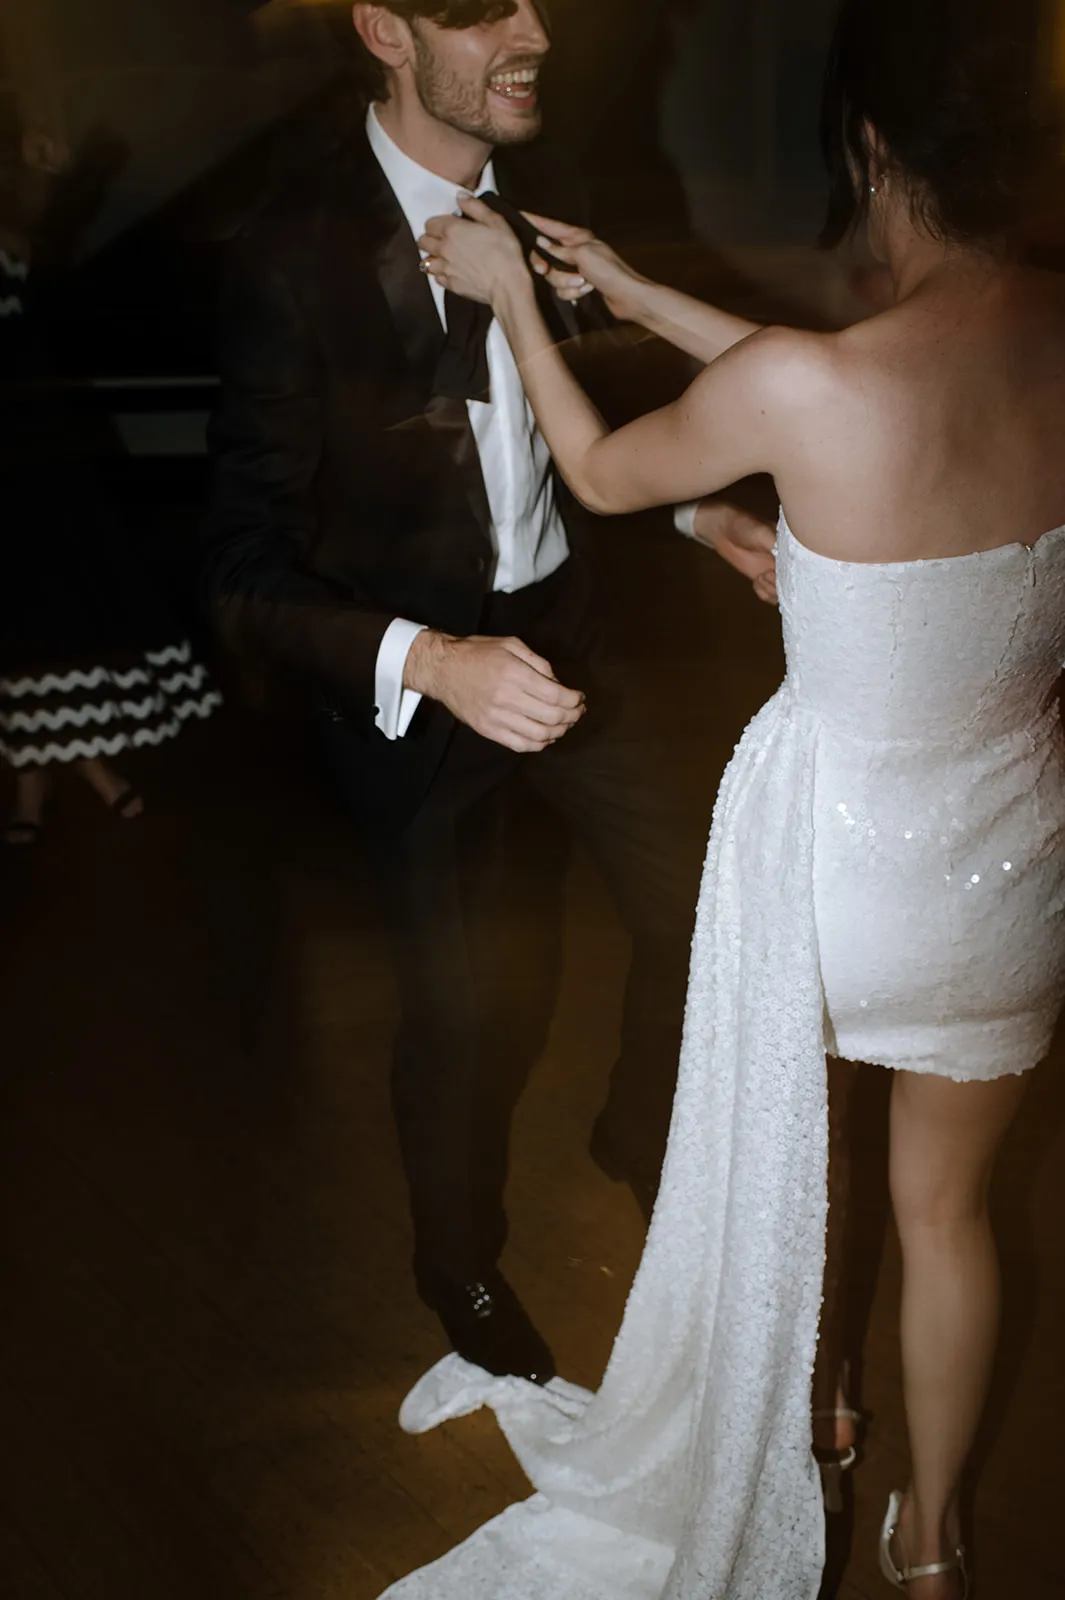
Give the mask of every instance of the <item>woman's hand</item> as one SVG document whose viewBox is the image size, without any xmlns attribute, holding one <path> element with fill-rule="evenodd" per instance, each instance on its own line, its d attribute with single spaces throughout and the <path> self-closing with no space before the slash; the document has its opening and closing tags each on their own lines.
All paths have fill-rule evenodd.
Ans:
<svg viewBox="0 0 1065 1600">
<path fill-rule="evenodd" d="M 533 213 L 525 212 L 526 217 L 539 231 L 538 244 L 553 257 L 572 266 L 571 274 L 549 266 L 542 256 L 532 256 L 532 267 L 550 283 L 562 300 L 577 301 L 597 289 L 613 315 L 623 321 L 639 321 L 642 304 L 641 291 L 649 282 L 628 266 L 616 252 L 587 229 L 568 225 Z"/>
<path fill-rule="evenodd" d="M 469 299 L 495 306 L 502 295 L 516 284 L 529 279 L 522 246 L 506 221 L 484 203 L 473 197 L 463 197 L 460 201 L 462 216 L 441 216 L 430 219 L 417 245 L 424 254 L 422 269 L 449 291 Z"/>
</svg>

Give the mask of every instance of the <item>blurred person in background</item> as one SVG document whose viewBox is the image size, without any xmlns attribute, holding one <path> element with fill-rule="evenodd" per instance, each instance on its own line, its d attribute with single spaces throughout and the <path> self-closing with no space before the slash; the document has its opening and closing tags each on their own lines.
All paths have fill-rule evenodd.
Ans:
<svg viewBox="0 0 1065 1600">
<path fill-rule="evenodd" d="M 520 773 L 575 829 L 609 882 L 633 939 L 620 1054 L 592 1146 L 600 1165 L 648 1199 L 657 1181 L 679 1038 L 699 846 L 667 790 L 658 731 L 628 714 L 604 640 L 579 507 L 561 490 L 500 326 L 468 303 L 443 294 L 421 269 L 416 240 L 433 212 L 456 208 L 459 193 L 490 190 L 525 204 L 584 207 L 571 162 L 541 146 L 538 77 L 550 43 L 546 18 L 533 0 L 390 0 L 344 13 L 370 103 L 363 125 L 247 227 L 237 245 L 222 324 L 222 398 L 210 432 L 217 471 L 206 540 L 208 585 L 223 630 L 237 650 L 263 648 L 303 678 L 337 782 L 368 843 L 395 943 L 403 1012 L 392 1074 L 394 1105 L 414 1224 L 416 1285 L 460 1354 L 491 1372 L 547 1381 L 555 1370 L 552 1355 L 497 1266 L 504 1243 L 507 1128 L 494 1102 L 507 1065 L 484 1056 L 480 1031 L 485 1004 L 474 957 L 485 887 L 495 872 L 503 788 Z M 545 294 L 553 338 L 569 340 L 594 326 L 588 314 Z"/>
<path fill-rule="evenodd" d="M 987 1198 L 998 1154 L 1035 1068 L 1047 1054 L 1065 993 L 1065 746 L 1057 697 L 1065 645 L 1065 278 L 1048 269 L 1064 221 L 1065 130 L 1038 6 L 992 0 L 844 0 L 830 57 L 821 124 L 831 184 L 825 246 L 862 224 L 893 290 L 888 308 L 839 334 L 759 326 L 648 281 L 588 232 L 536 217 L 542 249 L 570 263 L 568 274 L 533 260 L 504 220 L 473 198 L 431 222 L 420 242 L 438 284 L 491 306 L 514 350 L 536 418 L 571 491 L 600 514 L 630 512 L 769 472 L 781 498 L 777 568 L 788 669 L 785 684 L 748 727 L 718 794 L 697 921 L 679 1086 L 659 1202 L 612 1359 L 596 1396 L 477 1383 L 454 1364 L 441 1364 L 407 1397 L 402 1420 L 413 1432 L 490 1404 L 538 1494 L 388 1593 L 396 1600 L 535 1600 L 546 1588 L 585 1600 L 815 1600 L 822 1578 L 824 1530 L 811 1427 L 811 1383 L 822 1334 L 830 1082 L 825 1059 L 891 1069 L 890 1189 L 903 1257 L 901 1344 L 911 1480 L 891 1495 L 878 1546 L 884 1579 L 916 1600 L 963 1600 L 971 1592 L 960 1518 L 963 1482 L 990 1384 L 1000 1317 L 999 1272 Z M 572 301 L 597 288 L 618 316 L 662 334 L 707 364 L 678 402 L 611 432 L 559 356 L 541 318 L 536 272 Z M 854 1460 L 856 1416 L 838 1406 L 836 1474 Z"/>
<path fill-rule="evenodd" d="M 55 774 L 73 769 L 117 816 L 128 821 L 142 814 L 143 799 L 111 761 L 123 752 L 157 744 L 175 736 L 189 720 L 206 718 L 221 701 L 151 577 L 136 530 L 126 530 L 101 481 L 100 464 L 113 449 L 107 431 L 64 395 L 42 328 L 48 283 L 68 264 L 76 239 L 70 234 L 118 154 L 112 141 L 90 137 L 75 162 L 61 140 L 36 127 L 21 130 L 10 112 L 0 135 L 0 621 L 0 759 L 14 774 L 15 799 L 2 836 L 10 847 L 36 843 Z"/>
</svg>

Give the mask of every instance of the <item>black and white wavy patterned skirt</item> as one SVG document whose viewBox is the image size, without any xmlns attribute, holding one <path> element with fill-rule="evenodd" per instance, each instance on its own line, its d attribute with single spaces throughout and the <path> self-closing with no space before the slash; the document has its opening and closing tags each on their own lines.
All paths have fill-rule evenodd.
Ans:
<svg viewBox="0 0 1065 1600">
<path fill-rule="evenodd" d="M 83 664 L 54 670 L 0 675 L 0 754 L 15 770 L 92 758 L 112 758 L 127 750 L 156 746 L 176 736 L 187 723 L 207 719 L 223 702 L 204 664 L 197 659 L 188 640 L 170 646 L 130 654 L 128 660 L 106 665 Z"/>
</svg>

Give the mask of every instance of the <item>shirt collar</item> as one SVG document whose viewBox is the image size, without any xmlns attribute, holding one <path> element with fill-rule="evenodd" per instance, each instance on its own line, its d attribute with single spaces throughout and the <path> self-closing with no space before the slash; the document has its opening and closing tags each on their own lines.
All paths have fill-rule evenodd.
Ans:
<svg viewBox="0 0 1065 1600">
<path fill-rule="evenodd" d="M 382 127 L 373 104 L 367 111 L 366 131 L 371 148 L 389 184 L 393 190 L 415 239 L 421 235 L 430 217 L 455 213 L 458 208 L 458 197 L 470 191 L 426 169 L 403 152 Z M 493 162 L 489 160 L 480 177 L 477 190 L 495 189 Z"/>
</svg>

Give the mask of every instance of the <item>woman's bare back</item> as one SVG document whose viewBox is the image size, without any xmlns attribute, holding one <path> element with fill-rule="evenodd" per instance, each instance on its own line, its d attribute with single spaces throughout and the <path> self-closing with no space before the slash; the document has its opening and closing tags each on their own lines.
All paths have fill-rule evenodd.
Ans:
<svg viewBox="0 0 1065 1600">
<path fill-rule="evenodd" d="M 889 562 L 960 555 L 1015 542 L 1030 544 L 1065 520 L 1065 277 L 1023 269 L 981 271 L 968 264 L 954 281 L 949 274 L 891 310 L 836 335 L 797 334 L 809 358 L 797 365 L 808 390 L 794 409 L 776 477 L 794 533 L 813 550 L 836 559 Z"/>
</svg>

